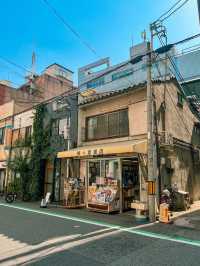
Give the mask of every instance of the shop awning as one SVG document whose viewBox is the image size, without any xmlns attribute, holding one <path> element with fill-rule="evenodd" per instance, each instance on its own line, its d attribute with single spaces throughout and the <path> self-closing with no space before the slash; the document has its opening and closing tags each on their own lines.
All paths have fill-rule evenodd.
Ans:
<svg viewBox="0 0 200 266">
<path fill-rule="evenodd" d="M 123 154 L 134 153 L 138 153 L 147 154 L 147 142 L 148 141 L 144 140 L 142 141 L 134 142 L 128 141 L 120 143 L 112 143 L 100 145 L 95 145 L 87 146 L 60 152 L 57 155 L 58 158 L 69 158 L 90 157 L 95 156 L 110 155 Z"/>
<path fill-rule="evenodd" d="M 7 159 L 5 151 L 0 151 L 0 161 L 5 161 Z"/>
<path fill-rule="evenodd" d="M 5 169 L 6 167 L 6 161 L 0 161 L 0 169 Z"/>
</svg>

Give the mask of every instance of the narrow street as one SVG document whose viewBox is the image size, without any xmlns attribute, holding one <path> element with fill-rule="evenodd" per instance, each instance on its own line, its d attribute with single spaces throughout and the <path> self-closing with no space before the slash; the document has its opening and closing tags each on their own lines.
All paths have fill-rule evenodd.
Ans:
<svg viewBox="0 0 200 266">
<path fill-rule="evenodd" d="M 91 265 L 179 265 L 200 265 L 200 259 L 199 250 L 200 244 L 199 240 L 200 236 L 199 225 L 200 225 L 199 212 L 192 213 L 189 218 L 185 217 L 180 218 L 172 225 L 166 225 L 157 223 L 148 225 L 147 224 L 139 225 L 132 223 L 133 226 L 124 226 L 123 220 L 119 217 L 121 224 L 112 222 L 118 218 L 108 215 L 103 215 L 99 216 L 95 213 L 91 213 L 89 217 L 81 217 L 79 210 L 72 215 L 71 211 L 56 208 L 44 209 L 40 209 L 32 205 L 16 203 L 12 205 L 7 205 L 2 202 L 0 205 L 0 241 L 1 245 L 0 254 L 0 265 L 4 266 L 15 265 Z M 112 223 L 109 223 L 109 218 Z"/>
</svg>

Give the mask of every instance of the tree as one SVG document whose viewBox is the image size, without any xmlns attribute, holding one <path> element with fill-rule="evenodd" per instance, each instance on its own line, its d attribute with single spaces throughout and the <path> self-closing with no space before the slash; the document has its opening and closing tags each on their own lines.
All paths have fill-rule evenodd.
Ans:
<svg viewBox="0 0 200 266">
<path fill-rule="evenodd" d="M 14 190 L 17 192 L 21 191 L 22 195 L 22 199 L 30 193 L 31 177 L 30 173 L 31 173 L 30 155 L 31 151 L 31 140 L 28 141 L 23 139 L 19 139 L 21 140 L 16 141 L 15 146 L 13 149 L 13 156 L 8 162 L 8 168 L 14 175 L 14 179 L 10 184 L 10 189 Z"/>
</svg>

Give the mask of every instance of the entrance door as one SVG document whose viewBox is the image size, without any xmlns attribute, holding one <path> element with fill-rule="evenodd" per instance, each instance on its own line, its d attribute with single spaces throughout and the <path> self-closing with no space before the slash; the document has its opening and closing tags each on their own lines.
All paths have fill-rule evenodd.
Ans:
<svg viewBox="0 0 200 266">
<path fill-rule="evenodd" d="M 133 202 L 133 200 L 139 200 L 140 198 L 140 191 L 139 166 L 138 159 L 136 158 L 128 158 L 126 159 L 122 159 L 122 177 L 123 197 L 123 210 L 127 210 L 130 209 L 131 206 L 131 202 Z"/>
<path fill-rule="evenodd" d="M 53 177 L 54 169 L 53 164 L 48 161 L 46 163 L 45 178 L 45 191 L 44 189 L 45 194 L 49 192 L 50 192 L 52 196 L 53 184 Z"/>
<path fill-rule="evenodd" d="M 100 161 L 89 161 L 89 186 L 93 185 L 92 184 L 92 183 L 96 183 L 96 177 L 99 177 L 100 175 Z"/>
<path fill-rule="evenodd" d="M 3 192 L 4 188 L 5 176 L 5 170 L 4 169 L 0 169 L 0 192 Z"/>
</svg>

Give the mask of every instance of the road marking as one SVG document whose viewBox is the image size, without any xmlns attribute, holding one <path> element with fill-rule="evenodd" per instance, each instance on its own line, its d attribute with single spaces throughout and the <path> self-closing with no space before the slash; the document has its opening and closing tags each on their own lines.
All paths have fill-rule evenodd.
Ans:
<svg viewBox="0 0 200 266">
<path fill-rule="evenodd" d="M 57 213 L 53 213 L 46 211 L 42 211 L 34 209 L 19 206 L 0 203 L 0 206 L 12 208 L 22 210 L 33 213 L 45 215 L 64 219 L 68 220 L 72 220 L 78 222 L 94 225 L 118 230 L 120 232 L 126 232 L 147 237 L 174 242 L 185 244 L 193 246 L 200 247 L 200 241 L 196 240 L 194 240 L 182 237 L 175 237 L 162 234 L 139 230 L 140 226 L 133 227 L 129 228 L 121 226 L 109 224 L 107 223 L 97 221 L 86 219 L 74 217 L 73 216 L 63 215 Z"/>
<path fill-rule="evenodd" d="M 54 239 L 55 246 L 48 247 L 48 241 L 39 244 L 39 245 L 32 246 L 28 246 L 24 249 L 21 249 L 19 253 L 18 251 L 17 257 L 15 253 L 8 254 L 7 256 L 1 257 L 0 258 L 0 265 L 3 266 L 12 266 L 23 265 L 27 265 L 36 261 L 42 260 L 44 258 L 50 255 L 68 250 L 87 243 L 112 235 L 118 233 L 118 231 L 113 231 L 115 232 L 108 232 L 100 235 L 92 236 L 86 238 L 80 239 L 73 239 L 73 236 L 68 236 L 68 238 L 71 237 L 72 241 L 67 243 L 57 243 Z M 85 237 L 87 235 L 81 235 L 81 237 Z M 42 247 L 44 247 L 42 250 L 38 248 Z M 52 240 L 49 240 L 50 244 Z"/>
</svg>

